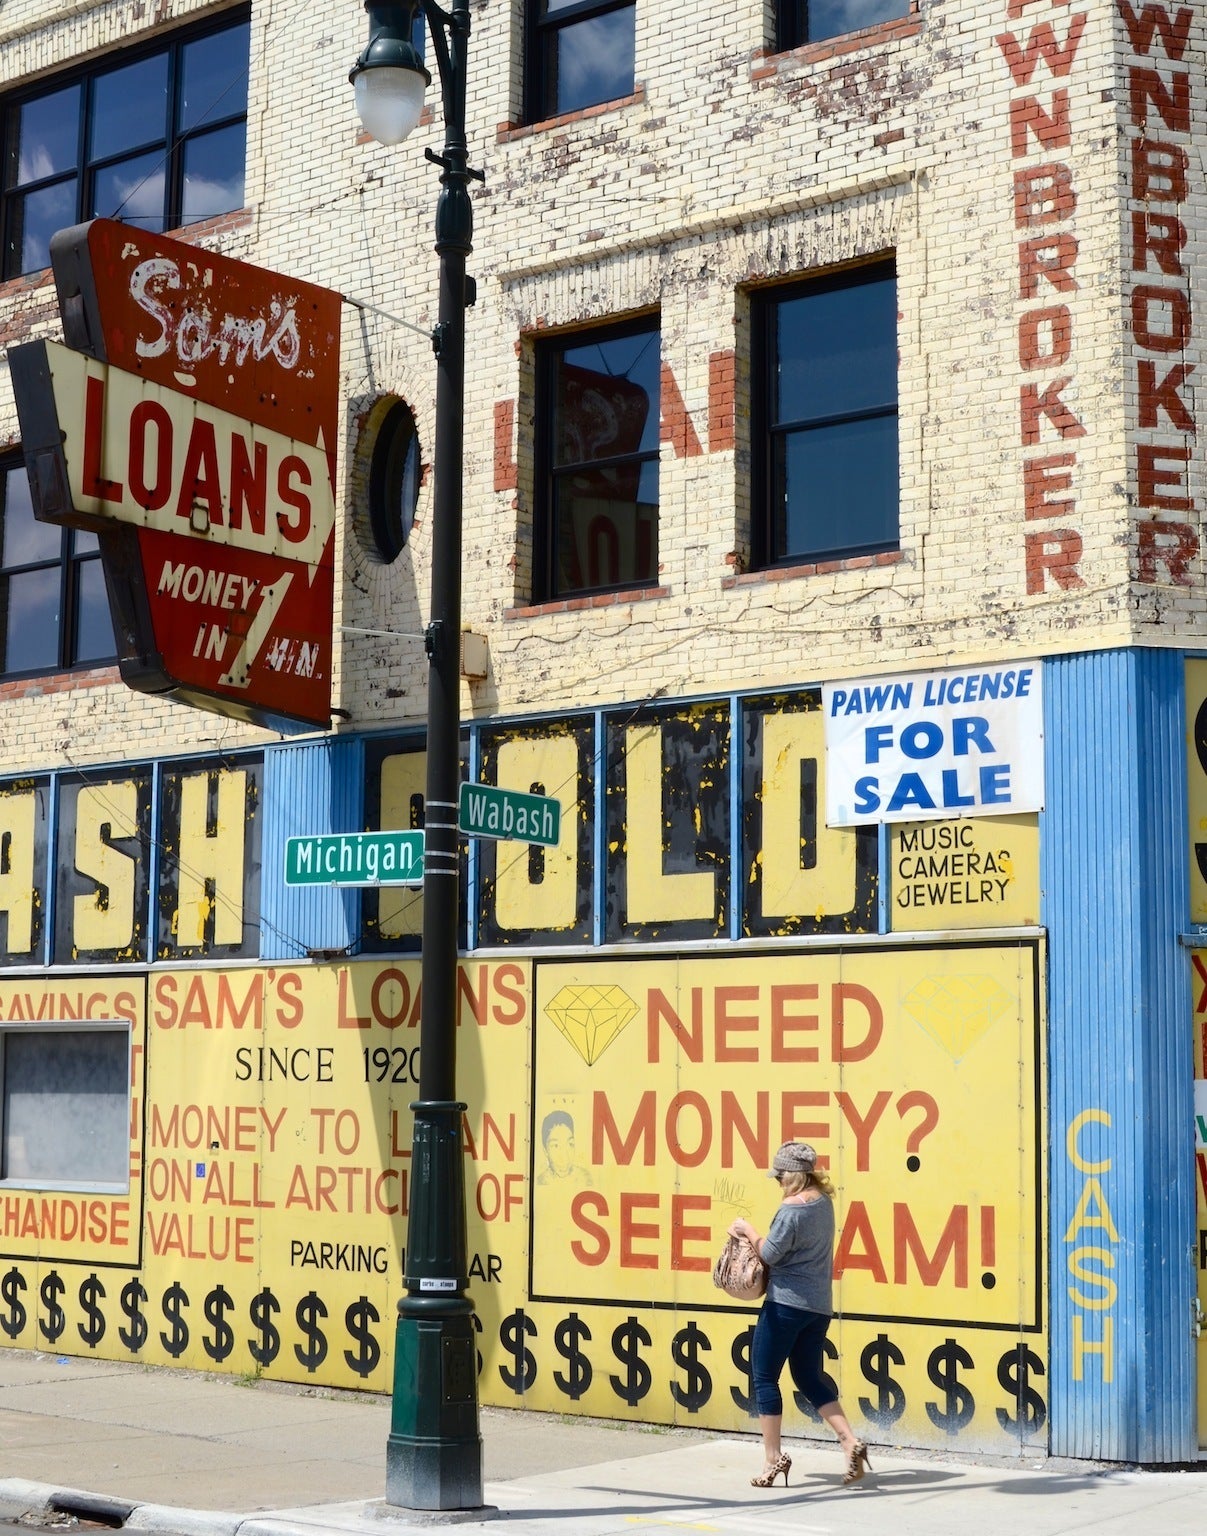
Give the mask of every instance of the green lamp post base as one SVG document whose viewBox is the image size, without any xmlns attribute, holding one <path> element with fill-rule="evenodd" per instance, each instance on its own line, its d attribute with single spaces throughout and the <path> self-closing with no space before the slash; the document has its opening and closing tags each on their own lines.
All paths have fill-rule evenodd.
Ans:
<svg viewBox="0 0 1207 1536">
<path fill-rule="evenodd" d="M 442 1310 L 420 1316 L 402 1315 L 402 1309 L 423 1306 L 428 1299 L 409 1297 L 402 1302 L 397 1326 L 392 1420 L 386 1455 L 386 1502 L 410 1510 L 483 1510 L 482 1451 L 476 1396 L 476 1346 L 471 1316 L 462 1297 L 457 1314 L 442 1309 L 457 1305 L 452 1298 L 431 1301 Z"/>
<path fill-rule="evenodd" d="M 406 1292 L 398 1304 L 391 1430 L 386 1446 L 386 1503 L 412 1510 L 483 1510 L 482 1447 L 478 1421 L 476 1338 L 471 1300 L 467 1295 L 464 1189 L 460 1136 L 464 1102 L 421 1100 L 411 1106 L 415 1114 L 410 1209 L 404 1280 Z"/>
</svg>

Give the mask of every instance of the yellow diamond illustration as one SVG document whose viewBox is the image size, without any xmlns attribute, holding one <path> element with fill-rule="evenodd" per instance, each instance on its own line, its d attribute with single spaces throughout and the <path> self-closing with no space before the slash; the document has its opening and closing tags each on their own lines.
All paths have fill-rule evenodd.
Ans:
<svg viewBox="0 0 1207 1536">
<path fill-rule="evenodd" d="M 994 978 L 968 975 L 927 979 L 917 984 L 905 997 L 905 1008 L 929 1035 L 957 1062 L 967 1052 L 1013 1004 L 1014 998 Z"/>
<path fill-rule="evenodd" d="M 559 1030 L 580 1054 L 588 1066 L 592 1066 L 638 1012 L 638 1005 L 617 985 L 569 984 L 561 988 L 543 1010 Z"/>
</svg>

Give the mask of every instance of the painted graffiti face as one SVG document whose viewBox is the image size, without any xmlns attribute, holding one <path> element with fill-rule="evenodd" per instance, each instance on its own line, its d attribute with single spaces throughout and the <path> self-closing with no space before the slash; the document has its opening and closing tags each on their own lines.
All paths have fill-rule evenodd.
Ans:
<svg viewBox="0 0 1207 1536">
<path fill-rule="evenodd" d="M 557 1125 L 552 1128 L 545 1142 L 545 1149 L 550 1169 L 555 1177 L 564 1178 L 569 1176 L 574 1166 L 575 1142 L 573 1130 L 566 1125 Z"/>
</svg>

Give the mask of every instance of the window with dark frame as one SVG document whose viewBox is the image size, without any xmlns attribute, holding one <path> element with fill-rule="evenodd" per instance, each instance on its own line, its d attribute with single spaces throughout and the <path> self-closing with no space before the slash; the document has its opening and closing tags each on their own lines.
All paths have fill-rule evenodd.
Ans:
<svg viewBox="0 0 1207 1536">
<path fill-rule="evenodd" d="M 910 15 L 910 0 L 776 0 L 776 48 L 781 51 L 844 35 Z"/>
<path fill-rule="evenodd" d="M 3 253 L 1 275 L 7 278 L 48 267 L 50 237 L 57 231 L 96 216 L 113 217 L 158 233 L 243 207 L 250 21 L 246 11 L 224 14 L 222 24 L 187 28 L 142 47 L 108 54 L 88 68 L 0 98 L 2 144 L 0 194 Z"/>
<path fill-rule="evenodd" d="M 658 477 L 660 430 L 660 326 L 656 316 L 538 341 L 536 357 L 535 601 L 653 584 L 658 580 Z"/>
<path fill-rule="evenodd" d="M 536 122 L 632 95 L 635 87 L 635 0 L 527 0 L 526 122 Z"/>
<path fill-rule="evenodd" d="M 379 425 L 370 463 L 369 496 L 370 524 L 377 553 L 387 563 L 392 563 L 404 548 L 414 522 L 422 474 L 419 440 L 414 415 L 407 403 L 399 398 L 387 410 Z"/>
<path fill-rule="evenodd" d="M 87 532 L 41 522 L 35 518 L 25 465 L 19 455 L 0 458 L 0 678 L 46 673 L 115 660 L 116 648 L 96 535 Z"/>
<path fill-rule="evenodd" d="M 858 556 L 899 547 L 899 495 L 896 273 L 893 261 L 882 262 L 751 294 L 753 519 L 752 554 L 756 567 Z"/>
</svg>

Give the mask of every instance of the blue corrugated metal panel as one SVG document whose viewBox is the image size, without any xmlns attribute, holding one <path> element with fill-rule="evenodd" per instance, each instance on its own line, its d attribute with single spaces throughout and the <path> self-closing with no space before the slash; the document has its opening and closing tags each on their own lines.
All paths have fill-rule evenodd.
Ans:
<svg viewBox="0 0 1207 1536">
<path fill-rule="evenodd" d="M 1191 1334 L 1192 1305 L 1197 1292 L 1194 1136 L 1193 1006 L 1190 957 L 1178 938 L 1189 922 L 1189 893 L 1184 656 L 1176 651 L 1139 652 L 1139 709 L 1141 742 L 1140 831 L 1147 853 L 1138 914 L 1144 934 L 1145 1045 L 1149 1112 L 1141 1122 L 1149 1178 L 1143 1184 L 1147 1226 L 1152 1235 L 1146 1272 L 1151 1306 L 1150 1325 L 1153 1453 L 1142 1459 L 1181 1460 L 1197 1456 L 1197 1346 Z"/>
<path fill-rule="evenodd" d="M 1148 1462 L 1180 1461 L 1194 1456 L 1195 1357 L 1190 1334 L 1194 1210 L 1189 962 L 1177 939 L 1187 910 L 1182 654 L 1135 650 L 1055 658 L 1044 667 L 1047 808 L 1040 825 L 1043 914 L 1049 933 L 1049 1073 L 1051 1129 L 1051 1444 L 1055 1454 Z"/>
<path fill-rule="evenodd" d="M 364 830 L 363 782 L 363 744 L 355 739 L 329 738 L 319 741 L 274 747 L 266 750 L 261 888 L 261 954 L 264 959 L 294 959 L 310 950 L 344 949 L 360 937 L 360 891 L 327 887 L 287 887 L 284 883 L 285 843 L 290 836 Z"/>
</svg>

